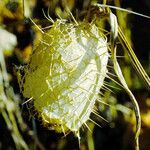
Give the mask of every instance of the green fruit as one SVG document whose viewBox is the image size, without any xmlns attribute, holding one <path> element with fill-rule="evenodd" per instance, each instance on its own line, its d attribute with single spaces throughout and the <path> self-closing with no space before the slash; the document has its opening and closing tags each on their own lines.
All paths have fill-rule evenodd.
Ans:
<svg viewBox="0 0 150 150">
<path fill-rule="evenodd" d="M 77 135 L 78 135 L 80 127 L 87 122 L 92 111 L 100 89 L 103 85 L 104 79 L 106 77 L 107 69 L 108 58 L 109 56 L 107 46 L 107 40 L 103 34 L 96 25 L 82 22 L 78 25 L 60 20 L 57 20 L 53 25 L 47 32 L 43 33 L 43 38 L 40 45 L 36 48 L 27 67 L 24 68 L 25 73 L 24 77 L 25 81 L 23 85 L 23 93 L 24 97 L 34 99 L 33 103 L 36 110 L 41 118 L 42 118 L 43 124 L 48 125 L 50 124 L 52 129 L 56 130 L 58 132 L 62 132 L 73 131 Z"/>
</svg>

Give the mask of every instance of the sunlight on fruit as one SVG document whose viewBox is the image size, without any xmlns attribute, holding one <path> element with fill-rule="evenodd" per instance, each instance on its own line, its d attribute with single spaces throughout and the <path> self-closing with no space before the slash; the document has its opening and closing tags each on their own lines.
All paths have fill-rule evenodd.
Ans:
<svg viewBox="0 0 150 150">
<path fill-rule="evenodd" d="M 23 93 L 24 97 L 31 98 L 33 99 L 34 106 L 36 110 L 37 110 L 45 125 L 51 125 L 51 129 L 54 129 L 58 132 L 66 132 L 70 130 L 74 132 L 78 135 L 79 130 L 82 125 L 85 124 L 93 110 L 94 105 L 100 89 L 102 85 L 107 72 L 107 68 L 106 68 L 108 60 L 107 42 L 103 34 L 94 24 L 90 25 L 82 23 L 78 25 L 65 23 L 63 20 L 57 20 L 53 25 L 51 29 L 43 34 L 43 38 L 40 45 L 36 49 L 31 57 L 31 61 L 29 62 L 28 66 L 24 68 L 25 74 L 25 83 L 21 86 L 23 86 Z"/>
<path fill-rule="evenodd" d="M 149 30 L 149 9 L 148 0 L 139 1 L 105 0 L 34 0 L 0 0 L 0 124 L 0 149 L 14 149 L 19 150 L 23 149 L 27 150 L 32 149 L 48 150 L 55 149 L 59 150 L 70 149 L 93 150 L 108 149 L 147 150 L 150 146 L 150 100 L 148 90 L 150 89 L 149 66 Z M 144 70 L 148 71 L 148 75 Z"/>
</svg>

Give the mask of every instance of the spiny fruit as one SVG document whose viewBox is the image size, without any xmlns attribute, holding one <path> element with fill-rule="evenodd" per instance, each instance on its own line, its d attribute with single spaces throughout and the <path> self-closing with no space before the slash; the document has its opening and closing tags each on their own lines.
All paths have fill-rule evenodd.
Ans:
<svg viewBox="0 0 150 150">
<path fill-rule="evenodd" d="M 43 33 L 43 38 L 40 44 L 34 51 L 32 55 L 29 63 L 24 69 L 25 74 L 24 77 L 24 83 L 21 85 L 23 89 L 22 92 L 24 97 L 33 99 L 33 104 L 35 109 L 38 113 L 44 125 L 50 124 L 52 129 L 56 130 L 58 132 L 64 132 L 73 131 L 78 137 L 80 127 L 87 122 L 93 109 L 95 102 L 98 97 L 99 91 L 102 86 L 107 73 L 107 66 L 109 54 L 108 53 L 107 43 L 107 39 L 100 29 L 94 24 L 87 23 L 83 22 L 78 24 L 72 23 L 67 23 L 65 20 L 58 20 L 54 22 L 51 28 L 47 31 Z"/>
</svg>

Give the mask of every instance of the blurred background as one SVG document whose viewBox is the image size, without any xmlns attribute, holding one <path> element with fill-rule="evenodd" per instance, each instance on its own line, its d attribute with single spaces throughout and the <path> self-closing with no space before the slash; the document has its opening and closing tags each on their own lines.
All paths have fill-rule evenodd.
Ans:
<svg viewBox="0 0 150 150">
<path fill-rule="evenodd" d="M 78 139 L 71 133 L 65 137 L 63 134 L 59 134 L 44 127 L 40 121 L 33 117 L 33 115 L 30 111 L 32 106 L 26 105 L 27 104 L 22 105 L 25 99 L 20 92 L 20 90 L 17 78 L 21 78 L 21 76 L 18 72 L 18 69 L 23 75 L 22 66 L 27 64 L 35 46 L 38 45 L 42 35 L 29 18 L 30 18 L 41 28 L 50 26 L 51 24 L 46 18 L 43 11 L 54 19 L 60 17 L 68 19 L 68 14 L 66 10 L 68 7 L 76 19 L 79 14 L 85 14 L 89 8 L 90 4 L 95 3 L 102 3 L 105 1 L 99 0 L 23 0 L 0 0 L 0 149 L 5 150 L 25 149 L 36 150 L 34 149 L 43 150 L 94 150 L 134 150 L 134 143 L 135 119 L 131 101 L 125 92 L 111 81 L 108 81 L 110 86 L 116 87 L 114 88 L 109 87 L 114 93 L 107 91 L 102 91 L 104 96 L 102 100 L 112 106 L 110 107 L 100 103 L 96 104 L 100 115 L 104 117 L 108 122 L 108 123 L 91 115 L 91 118 L 95 120 L 101 127 L 96 126 L 91 122 L 87 122 L 92 132 L 91 132 L 86 129 L 81 129 L 81 144 L 79 149 Z M 116 15 L 118 19 L 118 22 L 139 60 L 149 76 L 150 72 L 150 20 L 145 18 L 117 10 L 112 10 Z M 118 47 L 118 58 L 127 83 L 138 101 L 141 112 L 142 122 L 142 126 L 140 138 L 140 150 L 150 150 L 150 96 L 147 89 L 140 78 L 137 75 L 131 64 L 126 52 L 120 44 Z M 150 14 L 150 0 L 105 0 L 107 4 L 135 11 L 146 15 Z"/>
</svg>

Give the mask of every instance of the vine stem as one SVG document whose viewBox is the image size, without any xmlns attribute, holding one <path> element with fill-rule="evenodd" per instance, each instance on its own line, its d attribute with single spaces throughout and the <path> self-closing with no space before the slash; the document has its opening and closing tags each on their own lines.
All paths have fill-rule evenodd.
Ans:
<svg viewBox="0 0 150 150">
<path fill-rule="evenodd" d="M 136 118 L 136 126 L 135 143 L 136 143 L 135 148 L 137 150 L 139 150 L 139 138 L 141 127 L 141 119 L 139 106 L 137 102 L 137 101 L 132 93 L 128 87 L 128 86 L 123 76 L 121 69 L 117 60 L 116 53 L 117 48 L 116 39 L 118 36 L 118 25 L 116 16 L 111 12 L 110 13 L 110 22 L 112 35 L 111 40 L 112 40 L 111 45 L 112 55 L 112 59 L 114 64 L 114 68 L 115 72 L 118 77 L 118 78 L 126 92 L 129 96 L 131 100 L 133 105 L 134 105 L 134 109 Z"/>
</svg>

